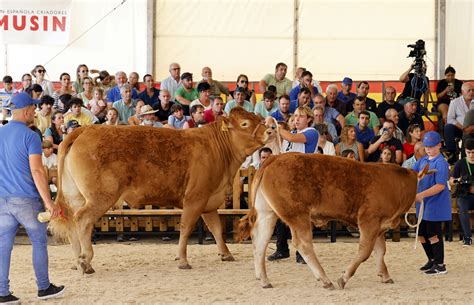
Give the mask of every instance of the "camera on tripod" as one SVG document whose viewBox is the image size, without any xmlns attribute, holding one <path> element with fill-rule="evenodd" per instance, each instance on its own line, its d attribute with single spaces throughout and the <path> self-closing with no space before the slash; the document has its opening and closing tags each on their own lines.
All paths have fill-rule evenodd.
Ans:
<svg viewBox="0 0 474 305">
<path fill-rule="evenodd" d="M 406 46 L 409 48 L 413 48 L 412 49 L 407 57 L 411 57 L 415 58 L 414 70 L 417 75 L 424 75 L 425 73 L 424 67 L 425 65 L 424 57 L 426 54 L 425 43 L 423 40 L 419 39 L 419 40 L 414 43 L 416 44 L 411 44 Z"/>
</svg>

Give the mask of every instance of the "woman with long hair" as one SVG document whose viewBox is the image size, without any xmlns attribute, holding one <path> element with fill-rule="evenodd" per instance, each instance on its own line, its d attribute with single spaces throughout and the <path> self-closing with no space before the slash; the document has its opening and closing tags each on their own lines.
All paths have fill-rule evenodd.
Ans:
<svg viewBox="0 0 474 305">
<path fill-rule="evenodd" d="M 36 77 L 35 78 L 35 84 L 39 84 L 42 87 L 43 91 L 42 95 L 48 95 L 52 96 L 54 92 L 52 82 L 44 78 L 44 77 L 46 73 L 46 69 L 41 65 L 36 65 L 32 71 L 31 72 L 32 76 Z"/>
<path fill-rule="evenodd" d="M 84 78 L 89 76 L 89 70 L 86 64 L 79 64 L 76 70 L 76 81 L 74 81 L 72 85 L 76 94 L 79 94 L 83 92 L 84 90 L 83 86 L 83 82 Z"/>
<path fill-rule="evenodd" d="M 60 75 L 60 83 L 61 87 L 53 93 L 52 97 L 53 97 L 55 101 L 53 107 L 53 109 L 58 109 L 59 98 L 61 95 L 68 94 L 73 95 L 74 93 L 71 87 L 71 78 L 69 74 L 65 72 Z"/>
<path fill-rule="evenodd" d="M 406 141 L 403 145 L 403 160 L 405 160 L 409 158 L 413 155 L 414 151 L 414 147 L 417 142 L 421 141 L 422 134 L 421 127 L 417 124 L 412 124 L 408 126 L 406 134 Z"/>
<path fill-rule="evenodd" d="M 356 134 L 355 127 L 350 125 L 344 127 L 341 132 L 340 142 L 335 146 L 336 155 L 340 156 L 343 151 L 350 149 L 354 152 L 356 160 L 364 162 L 365 156 L 363 145 L 356 140 Z"/>
<path fill-rule="evenodd" d="M 54 144 L 53 145 L 54 152 L 57 153 L 58 148 L 59 144 L 63 141 L 63 137 L 65 133 L 64 117 L 62 112 L 57 112 L 52 115 L 51 122 L 51 127 L 47 128 L 44 134 L 44 139 L 49 141 Z"/>
<path fill-rule="evenodd" d="M 245 100 L 251 102 L 254 107 L 256 103 L 256 99 L 254 91 L 249 89 L 249 81 L 247 76 L 243 74 L 240 74 L 237 79 L 236 88 L 240 87 L 244 88 L 245 98 Z M 234 94 L 235 90 L 229 92 L 228 100 L 230 100 L 234 99 Z"/>
</svg>

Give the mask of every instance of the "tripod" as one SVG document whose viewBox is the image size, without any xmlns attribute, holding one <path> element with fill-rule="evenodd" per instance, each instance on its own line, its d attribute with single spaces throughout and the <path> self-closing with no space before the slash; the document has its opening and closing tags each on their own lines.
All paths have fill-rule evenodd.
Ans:
<svg viewBox="0 0 474 305">
<path fill-rule="evenodd" d="M 410 96 L 416 99 L 420 102 L 417 106 L 419 107 L 419 111 L 418 111 L 421 115 L 426 117 L 434 126 L 438 126 L 438 131 L 441 131 L 439 125 L 435 125 L 434 121 L 428 116 L 429 112 L 427 108 L 428 100 L 432 103 L 434 102 L 432 98 L 428 80 L 425 74 L 421 71 L 416 71 L 411 81 L 412 90 Z M 424 104 L 422 107 L 420 99 L 424 94 L 425 96 L 424 100 Z M 418 92 L 419 92 L 421 97 L 417 98 Z"/>
</svg>

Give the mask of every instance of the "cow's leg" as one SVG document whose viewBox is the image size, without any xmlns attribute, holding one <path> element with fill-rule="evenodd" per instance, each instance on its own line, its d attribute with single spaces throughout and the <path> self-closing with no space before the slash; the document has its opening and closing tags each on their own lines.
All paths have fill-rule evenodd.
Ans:
<svg viewBox="0 0 474 305">
<path fill-rule="evenodd" d="M 300 217 L 293 217 L 288 224 L 291 230 L 292 236 L 292 242 L 310 268 L 316 278 L 323 281 L 323 287 L 327 289 L 334 289 L 334 286 L 327 276 L 324 270 L 320 264 L 315 254 L 312 242 L 312 223 L 309 219 L 308 215 L 303 215 Z"/>
<path fill-rule="evenodd" d="M 385 283 L 394 283 L 390 276 L 388 272 L 388 270 L 384 261 L 384 256 L 386 252 L 385 232 L 382 232 L 377 238 L 375 242 L 374 251 L 376 261 L 377 269 L 377 274 L 382 278 L 382 282 Z"/>
<path fill-rule="evenodd" d="M 217 210 L 212 212 L 201 214 L 204 221 L 213 235 L 215 239 L 219 252 L 222 261 L 235 261 L 227 246 L 224 240 L 222 226 Z"/>
<path fill-rule="evenodd" d="M 255 208 L 257 211 L 257 217 L 251 232 L 252 243 L 253 247 L 256 278 L 257 280 L 261 280 L 261 284 L 263 288 L 273 288 L 267 277 L 265 261 L 266 251 L 269 242 L 273 233 L 277 218 L 275 213 L 270 207 L 259 190 L 256 197 Z"/>
<path fill-rule="evenodd" d="M 75 265 L 73 265 L 72 269 L 77 270 L 77 269 L 79 265 L 79 259 L 81 252 L 81 248 L 80 241 L 76 227 L 76 223 L 74 221 L 72 225 L 74 228 L 69 231 L 68 235 L 68 239 L 72 247 L 75 260 Z"/>
<path fill-rule="evenodd" d="M 197 200 L 187 199 L 185 197 L 183 211 L 181 218 L 180 225 L 180 234 L 178 248 L 178 255 L 176 259 L 179 260 L 178 267 L 180 269 L 191 269 L 187 259 L 187 247 L 189 236 L 192 232 L 198 219 L 202 212 L 202 208 L 205 206 L 206 202 Z M 186 202 L 193 202 L 190 204 L 186 206 Z M 189 195 L 191 198 L 193 197 Z"/>
<path fill-rule="evenodd" d="M 373 219 L 369 219 L 368 217 L 363 220 L 358 222 L 363 224 L 359 225 L 360 235 L 359 245 L 359 249 L 356 257 L 350 264 L 346 270 L 343 276 L 338 279 L 338 284 L 341 289 L 343 289 L 348 281 L 355 273 L 355 272 L 361 263 L 368 259 L 373 250 L 376 238 L 381 233 L 380 226 L 380 222 Z"/>
</svg>

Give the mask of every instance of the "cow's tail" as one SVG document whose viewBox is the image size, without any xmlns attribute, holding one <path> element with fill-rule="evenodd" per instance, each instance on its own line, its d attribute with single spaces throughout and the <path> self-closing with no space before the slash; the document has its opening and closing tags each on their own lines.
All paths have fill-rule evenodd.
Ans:
<svg viewBox="0 0 474 305">
<path fill-rule="evenodd" d="M 251 232 L 257 218 L 257 211 L 255 208 L 255 203 L 257 191 L 260 184 L 266 167 L 276 159 L 275 155 L 271 157 L 265 160 L 264 164 L 258 169 L 250 186 L 249 193 L 249 206 L 251 207 L 249 213 L 240 220 L 237 241 L 240 242 L 244 241 L 250 238 Z"/>
<path fill-rule="evenodd" d="M 58 190 L 57 195 L 55 201 L 55 205 L 59 206 L 61 210 L 61 216 L 56 218 L 52 219 L 49 224 L 49 228 L 50 230 L 57 240 L 67 241 L 71 231 L 74 225 L 73 222 L 73 217 L 74 213 L 72 209 L 68 204 L 65 199 L 63 191 L 62 182 L 64 170 L 64 166 L 65 158 L 75 140 L 83 133 L 86 128 L 80 127 L 66 137 L 63 142 L 59 145 L 58 156 Z"/>
</svg>

